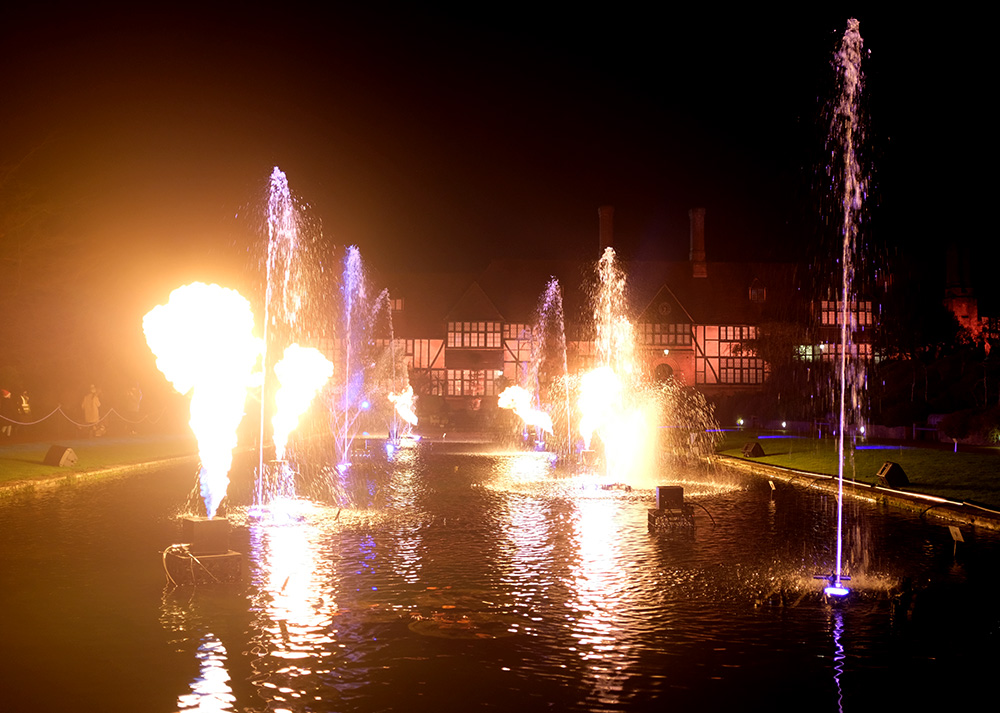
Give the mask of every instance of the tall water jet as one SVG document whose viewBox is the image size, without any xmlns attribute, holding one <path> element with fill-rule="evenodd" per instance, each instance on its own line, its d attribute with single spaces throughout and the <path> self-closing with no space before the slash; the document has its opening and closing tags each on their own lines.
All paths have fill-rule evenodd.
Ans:
<svg viewBox="0 0 1000 713">
<path fill-rule="evenodd" d="M 269 349 L 274 323 L 295 324 L 303 298 L 295 286 L 293 260 L 298 244 L 298 218 L 285 174 L 275 166 L 269 178 L 269 188 L 267 208 L 267 226 L 268 236 L 265 273 L 265 291 L 263 309 L 263 347 L 261 384 L 258 483 L 264 480 L 264 454 L 266 438 L 265 432 L 269 374 Z"/>
<path fill-rule="evenodd" d="M 592 300 L 595 337 L 596 367 L 580 378 L 578 404 L 581 414 L 577 424 L 586 450 L 591 450 L 593 436 L 598 436 L 603 446 L 606 476 L 620 482 L 637 484 L 653 467 L 657 425 L 659 421 L 657 401 L 641 381 L 642 371 L 636 360 L 634 329 L 627 316 L 626 275 L 617 262 L 614 250 L 610 247 L 605 249 L 598 263 L 598 280 Z"/>
<path fill-rule="evenodd" d="M 843 485 L 845 461 L 845 433 L 849 425 L 860 421 L 858 390 L 864 376 L 864 367 L 852 338 L 857 326 L 856 314 L 857 296 L 854 284 L 857 239 L 866 186 L 857 151 L 864 137 L 860 106 L 863 80 L 861 64 L 863 44 L 857 19 L 850 19 L 833 63 L 837 74 L 839 90 L 831 117 L 830 139 L 831 161 L 828 168 L 839 195 L 841 248 L 840 323 L 840 340 L 837 367 L 839 392 L 837 453 L 838 471 L 836 562 L 826 593 L 836 596 L 845 596 L 843 565 Z"/>
<path fill-rule="evenodd" d="M 156 357 L 156 365 L 179 393 L 191 393 L 190 424 L 198 442 L 201 465 L 199 476 L 200 488 L 208 517 L 214 517 L 227 490 L 233 451 L 237 444 L 237 429 L 243 417 L 245 402 L 262 345 L 253 335 L 254 318 L 249 302 L 236 291 L 215 285 L 195 283 L 173 290 L 167 303 L 153 308 L 142 320 L 148 345 Z"/>
<path fill-rule="evenodd" d="M 412 428 L 418 424 L 415 403 L 415 396 L 409 378 L 404 345 L 396 343 L 394 331 L 392 302 L 388 290 L 382 290 L 379 301 L 385 308 L 389 339 L 385 351 L 385 358 L 389 361 L 388 369 L 384 369 L 387 382 L 384 387 L 388 401 L 393 407 L 388 418 L 388 447 L 393 448 L 399 445 L 403 437 L 412 433 Z"/>
<path fill-rule="evenodd" d="M 530 351 L 528 357 L 528 368 L 522 375 L 522 384 L 509 386 L 498 397 L 498 408 L 510 409 L 522 419 L 525 427 L 535 427 L 537 438 L 541 438 L 541 430 L 554 437 L 553 415 L 557 414 L 565 423 L 565 434 L 564 453 L 569 454 L 572 450 L 572 422 L 570 406 L 570 386 L 568 376 L 568 360 L 561 288 L 557 279 L 553 277 L 549 281 L 544 292 L 540 298 L 530 333 Z"/>
<path fill-rule="evenodd" d="M 350 463 L 351 450 L 359 429 L 383 409 L 389 408 L 388 394 L 401 395 L 407 387 L 405 368 L 398 364 L 400 354 L 391 335 L 391 312 L 388 290 L 383 290 L 373 298 L 369 298 L 369 288 L 358 247 L 350 246 L 344 257 L 339 292 L 340 299 L 339 318 L 333 326 L 336 337 L 335 372 L 337 376 L 330 402 L 331 429 L 335 436 L 339 467 Z M 379 317 L 387 314 L 388 328 L 379 336 Z M 391 413 L 388 420 L 396 418 Z"/>
<path fill-rule="evenodd" d="M 532 366 L 530 378 L 536 389 L 537 399 L 539 408 L 542 400 L 542 374 L 548 364 L 555 363 L 557 373 L 554 377 L 549 368 L 545 379 L 550 387 L 549 400 L 555 402 L 556 392 L 561 384 L 565 419 L 565 430 L 566 436 L 565 451 L 568 455 L 572 450 L 572 412 L 570 406 L 570 391 L 568 373 L 568 352 L 565 331 L 565 322 L 561 287 L 557 279 L 552 277 L 547 285 L 538 308 L 537 330 L 538 334 L 537 344 L 533 342 Z M 554 347 L 556 354 L 552 356 L 550 345 Z"/>
<path fill-rule="evenodd" d="M 574 388 L 578 413 L 576 426 L 586 452 L 584 462 L 591 465 L 603 453 L 605 476 L 612 483 L 646 488 L 662 482 L 661 470 L 668 458 L 700 457 L 713 452 L 719 435 L 713 409 L 699 392 L 685 388 L 672 379 L 660 382 L 652 378 L 650 366 L 638 350 L 636 336 L 628 315 L 625 272 L 618 263 L 613 248 L 606 248 L 597 266 L 597 282 L 591 300 L 594 324 L 594 367 L 575 380 Z"/>
</svg>

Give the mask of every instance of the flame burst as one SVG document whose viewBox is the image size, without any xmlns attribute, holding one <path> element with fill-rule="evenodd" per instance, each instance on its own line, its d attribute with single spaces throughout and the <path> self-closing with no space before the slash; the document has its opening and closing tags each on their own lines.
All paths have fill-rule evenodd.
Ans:
<svg viewBox="0 0 1000 713">
<path fill-rule="evenodd" d="M 418 420 L 414 408 L 414 397 L 412 385 L 407 385 L 406 389 L 399 394 L 388 394 L 388 400 L 394 404 L 396 411 L 401 418 L 412 426 L 417 426 Z"/>
<path fill-rule="evenodd" d="M 252 334 L 254 321 L 250 303 L 235 290 L 201 283 L 193 283 L 173 291 L 166 305 L 159 305 L 144 316 L 143 326 L 148 345 L 155 356 L 157 366 L 178 392 L 185 395 L 191 392 L 190 425 L 198 441 L 201 468 L 199 477 L 202 495 L 208 516 L 213 518 L 228 487 L 233 450 L 237 444 L 237 428 L 243 417 L 246 395 L 262 345 Z"/>
<path fill-rule="evenodd" d="M 275 395 L 276 411 L 272 419 L 277 460 L 283 460 L 289 435 L 298 425 L 300 417 L 333 374 L 333 364 L 316 349 L 303 347 L 293 343 L 285 349 L 284 356 L 274 367 L 275 374 L 281 386 Z"/>
<path fill-rule="evenodd" d="M 498 407 L 506 409 L 511 409 L 523 420 L 526 425 L 541 428 L 549 434 L 553 434 L 553 429 L 551 417 L 547 412 L 535 409 L 531 405 L 531 394 L 521 386 L 509 386 L 498 396 Z"/>
</svg>

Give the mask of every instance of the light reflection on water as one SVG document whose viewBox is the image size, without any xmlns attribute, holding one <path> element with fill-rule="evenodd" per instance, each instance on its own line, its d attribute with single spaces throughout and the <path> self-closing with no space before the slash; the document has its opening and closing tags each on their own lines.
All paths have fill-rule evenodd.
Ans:
<svg viewBox="0 0 1000 713">
<path fill-rule="evenodd" d="M 221 641 L 213 634 L 209 633 L 204 636 L 196 654 L 200 665 L 199 677 L 191 682 L 191 693 L 182 695 L 178 699 L 178 709 L 182 711 L 232 711 L 236 699 L 229 684 L 230 677 L 226 667 L 227 652 Z"/>
<path fill-rule="evenodd" d="M 977 653 L 1000 636 L 991 596 L 1000 544 L 990 533 L 970 533 L 955 558 L 948 528 L 852 502 L 846 508 L 855 599 L 836 615 L 821 601 L 814 575 L 829 561 L 832 501 L 809 491 L 707 471 L 671 472 L 698 504 L 695 527 L 660 534 L 647 531 L 646 509 L 653 506 L 652 490 L 610 491 L 588 488 L 534 454 L 479 455 L 444 453 L 425 447 L 352 470 L 342 485 L 358 505 L 318 504 L 300 521 L 278 526 L 249 521 L 232 509 L 233 548 L 245 554 L 246 580 L 235 587 L 162 590 L 163 574 L 154 552 L 177 540 L 170 503 L 181 503 L 191 485 L 184 474 L 163 473 L 3 506 L 4 521 L 13 535 L 0 543 L 0 606 L 23 613 L 5 624 L 4 647 L 35 656 L 11 656 L 0 681 L 14 709 L 41 710 L 28 686 L 37 660 L 39 682 L 81 638 L 99 650 L 143 652 L 142 691 L 129 691 L 106 663 L 61 665 L 67 684 L 90 702 L 75 709 L 174 711 L 216 705 L 242 711 L 576 710 L 717 709 L 740 699 L 742 708 L 781 707 L 780 700 L 809 700 L 811 709 L 830 711 L 899 702 L 924 703 L 924 696 L 872 685 L 895 676 L 945 677 L 969 690 L 998 658 Z M 904 578 L 912 581 L 915 596 L 900 606 L 891 598 Z M 72 625 L 52 627 L 50 611 L 72 614 Z M 51 692 L 52 710 L 73 710 L 73 703 Z M 117 617 L 94 616 L 113 601 Z"/>
</svg>

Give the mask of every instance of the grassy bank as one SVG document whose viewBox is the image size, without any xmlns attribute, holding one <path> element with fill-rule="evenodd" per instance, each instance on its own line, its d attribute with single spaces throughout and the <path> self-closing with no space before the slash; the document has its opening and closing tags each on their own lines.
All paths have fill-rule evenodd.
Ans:
<svg viewBox="0 0 1000 713">
<path fill-rule="evenodd" d="M 886 460 L 899 463 L 910 481 L 908 490 L 960 501 L 969 501 L 1000 509 L 1000 449 L 969 451 L 897 445 L 889 446 L 865 443 L 849 449 L 844 477 L 862 484 L 876 484 L 878 471 Z M 72 468 L 44 465 L 43 461 L 51 442 L 0 446 L 0 483 L 46 478 L 133 464 L 140 464 L 197 454 L 197 445 L 192 436 L 160 436 L 152 437 L 102 438 L 60 441 L 59 445 L 72 448 L 79 460 Z M 835 440 L 805 438 L 745 431 L 726 432 L 719 451 L 728 456 L 742 457 L 743 446 L 751 440 L 760 443 L 765 455 L 754 460 L 776 466 L 836 476 L 838 467 Z"/>
<path fill-rule="evenodd" d="M 0 448 L 0 484 L 13 481 L 40 479 L 76 472 L 84 472 L 104 469 L 109 467 L 145 463 L 185 456 L 191 456 L 197 454 L 197 444 L 192 436 L 158 436 L 145 437 L 100 438 L 60 441 L 59 445 L 71 448 L 79 459 L 74 466 L 67 468 L 43 464 L 43 460 L 52 443 L 36 443 L 11 445 Z"/>
<path fill-rule="evenodd" d="M 855 447 L 846 447 L 844 477 L 862 484 L 876 484 L 878 471 L 886 461 L 899 463 L 911 485 L 904 489 L 959 501 L 970 501 L 1000 509 L 1000 450 L 979 449 L 968 451 L 925 447 L 860 443 Z M 757 433 L 752 431 L 733 431 L 727 432 L 719 451 L 726 455 L 742 457 L 742 449 L 747 442 L 756 441 L 761 445 L 765 455 L 754 460 L 782 467 L 836 476 L 838 469 L 837 444 L 835 439 L 817 439 Z"/>
</svg>

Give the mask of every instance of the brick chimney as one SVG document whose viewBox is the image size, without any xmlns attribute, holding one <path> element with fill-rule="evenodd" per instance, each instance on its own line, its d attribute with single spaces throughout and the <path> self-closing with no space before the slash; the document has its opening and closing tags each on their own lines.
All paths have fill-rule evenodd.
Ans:
<svg viewBox="0 0 1000 713">
<path fill-rule="evenodd" d="M 705 248 L 705 208 L 694 208 L 689 211 L 690 229 L 690 260 L 692 267 L 692 277 L 697 278 L 707 278 L 707 268 Z"/>
<path fill-rule="evenodd" d="M 598 208 L 599 222 L 599 227 L 600 255 L 602 255 L 607 247 L 614 247 L 614 206 L 602 206 Z"/>
</svg>

